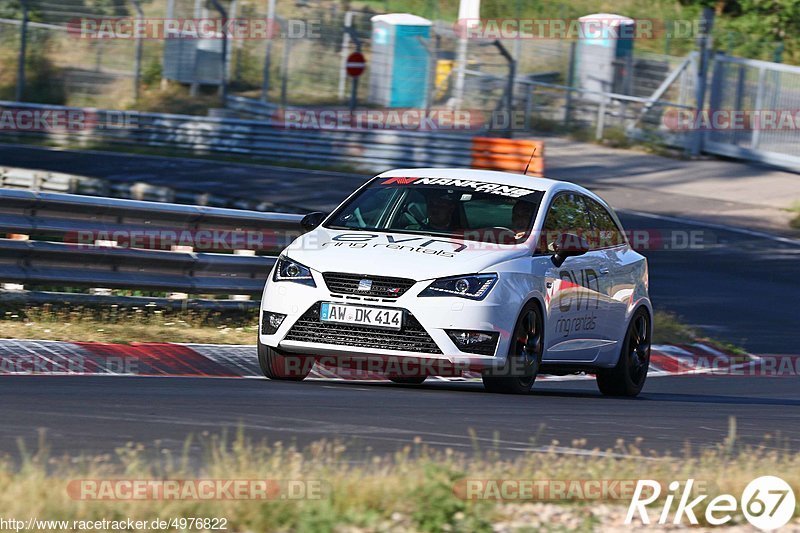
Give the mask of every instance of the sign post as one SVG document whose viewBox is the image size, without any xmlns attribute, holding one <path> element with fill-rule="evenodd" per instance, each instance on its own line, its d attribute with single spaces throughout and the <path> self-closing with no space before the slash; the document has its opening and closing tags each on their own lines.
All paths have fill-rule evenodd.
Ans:
<svg viewBox="0 0 800 533">
<path fill-rule="evenodd" d="M 346 62 L 346 69 L 347 73 L 352 79 L 352 84 L 350 104 L 350 112 L 352 113 L 355 108 L 357 99 L 358 79 L 363 74 L 366 64 L 365 58 L 359 50 L 349 55 Z"/>
<path fill-rule="evenodd" d="M 347 57 L 345 65 L 347 73 L 352 79 L 352 83 L 350 105 L 350 113 L 353 113 L 356 105 L 358 77 L 363 73 L 367 61 L 361 52 L 362 43 L 355 29 L 351 26 L 345 26 L 345 31 L 353 41 L 356 47 L 356 51 L 352 53 Z"/>
</svg>

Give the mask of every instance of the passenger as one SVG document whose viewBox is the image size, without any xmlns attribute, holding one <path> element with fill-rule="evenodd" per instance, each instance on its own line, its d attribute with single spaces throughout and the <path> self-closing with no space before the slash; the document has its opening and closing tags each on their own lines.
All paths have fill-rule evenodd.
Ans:
<svg viewBox="0 0 800 533">
<path fill-rule="evenodd" d="M 531 227 L 533 215 L 535 214 L 534 205 L 530 202 L 523 200 L 518 200 L 513 207 L 512 214 L 512 226 L 517 240 L 524 237 Z"/>
</svg>

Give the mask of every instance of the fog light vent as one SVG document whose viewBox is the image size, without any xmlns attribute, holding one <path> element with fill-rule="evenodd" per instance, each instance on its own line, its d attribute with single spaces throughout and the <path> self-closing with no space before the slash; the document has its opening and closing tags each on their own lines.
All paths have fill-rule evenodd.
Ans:
<svg viewBox="0 0 800 533">
<path fill-rule="evenodd" d="M 285 314 L 264 311 L 262 316 L 261 333 L 265 335 L 272 335 L 276 333 L 286 316 Z"/>
<path fill-rule="evenodd" d="M 494 355 L 499 336 L 497 332 L 470 331 L 458 330 L 446 330 L 447 334 L 458 348 L 460 350 L 467 353 L 472 353 L 482 355 Z"/>
</svg>

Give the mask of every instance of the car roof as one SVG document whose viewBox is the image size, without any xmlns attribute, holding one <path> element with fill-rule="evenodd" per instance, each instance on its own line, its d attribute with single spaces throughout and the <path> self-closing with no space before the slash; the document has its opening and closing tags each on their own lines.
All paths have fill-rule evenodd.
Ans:
<svg viewBox="0 0 800 533">
<path fill-rule="evenodd" d="M 415 169 L 395 169 L 381 173 L 376 177 L 434 177 L 458 179 L 468 179 L 536 190 L 545 192 L 555 189 L 567 188 L 568 189 L 583 190 L 583 188 L 570 183 L 547 178 L 543 178 L 508 172 L 476 169 L 452 168 L 419 168 Z"/>
</svg>

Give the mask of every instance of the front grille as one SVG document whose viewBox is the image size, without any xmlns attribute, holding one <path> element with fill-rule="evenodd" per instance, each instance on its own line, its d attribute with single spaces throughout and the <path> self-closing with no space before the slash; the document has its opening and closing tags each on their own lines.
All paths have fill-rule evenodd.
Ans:
<svg viewBox="0 0 800 533">
<path fill-rule="evenodd" d="M 391 277 L 353 274 L 343 273 L 323 273 L 324 281 L 331 292 L 337 294 L 353 294 L 384 298 L 397 298 L 406 292 L 410 287 L 414 285 L 415 281 L 411 279 Z M 369 280 L 371 283 L 369 290 L 359 290 L 359 286 L 363 280 Z"/>
<path fill-rule="evenodd" d="M 351 325 L 324 323 L 320 322 L 320 302 L 316 302 L 308 311 L 304 313 L 292 327 L 284 340 L 319 343 L 346 346 L 394 350 L 418 353 L 442 353 L 436 344 L 413 315 L 407 312 L 402 330 L 398 331 Z"/>
</svg>

